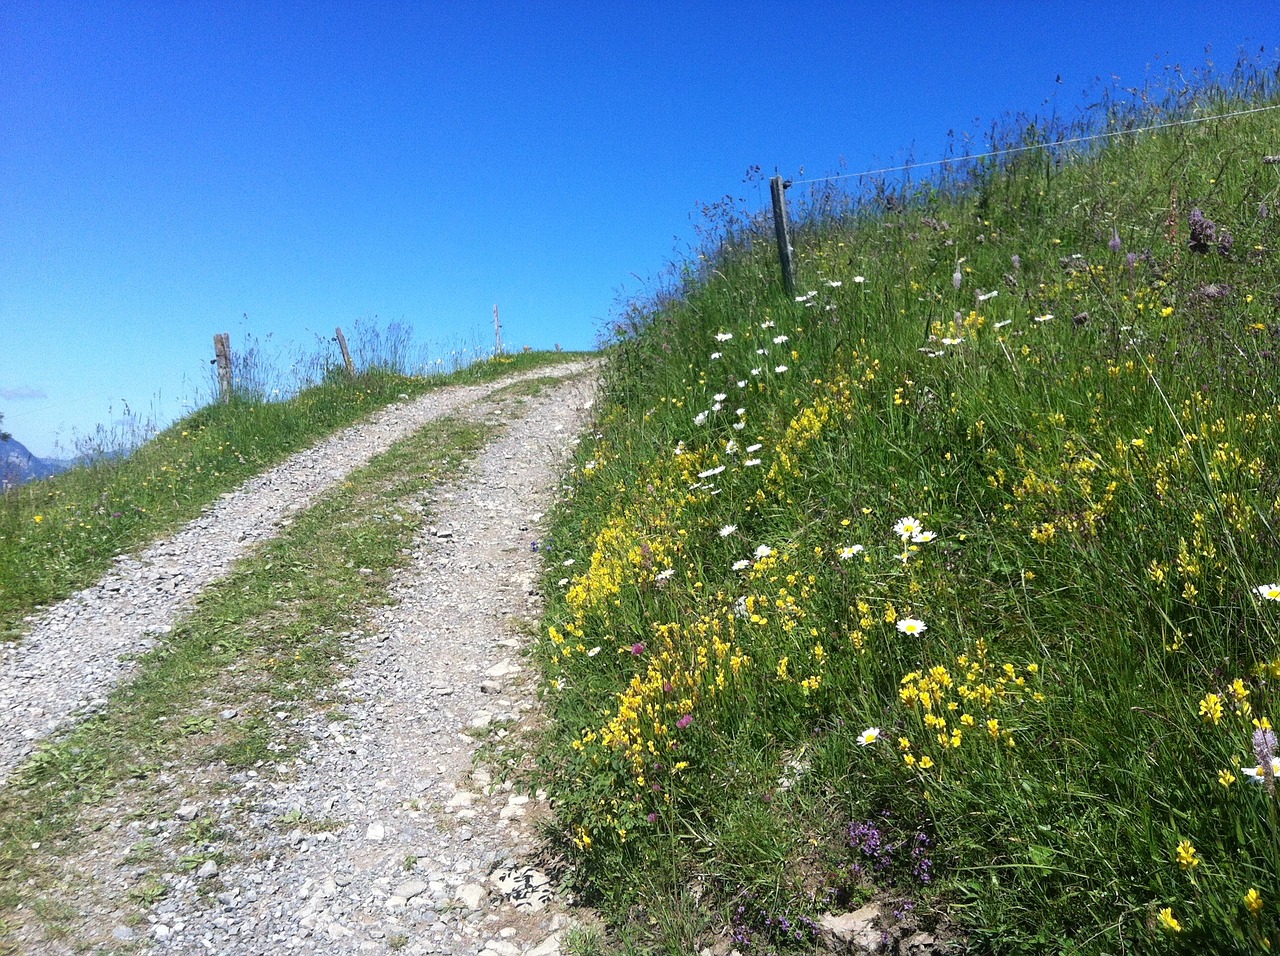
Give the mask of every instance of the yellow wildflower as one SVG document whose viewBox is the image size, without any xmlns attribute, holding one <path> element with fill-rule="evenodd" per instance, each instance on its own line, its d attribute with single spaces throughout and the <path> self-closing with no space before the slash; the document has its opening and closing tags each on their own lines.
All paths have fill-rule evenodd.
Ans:
<svg viewBox="0 0 1280 956">
<path fill-rule="evenodd" d="M 1223 711 L 1222 700 L 1220 696 L 1214 693 L 1209 693 L 1199 702 L 1199 713 L 1206 723 L 1217 725 L 1222 717 Z"/>
<path fill-rule="evenodd" d="M 1250 888 L 1244 896 L 1244 903 L 1249 912 L 1253 916 L 1257 916 L 1261 911 L 1264 905 L 1263 899 L 1257 888 Z"/>
<path fill-rule="evenodd" d="M 1181 839 L 1176 848 L 1176 855 L 1179 866 L 1184 870 L 1192 870 L 1199 865 L 1200 861 L 1197 857 L 1197 853 L 1196 849 L 1190 841 L 1186 839 Z"/>
<path fill-rule="evenodd" d="M 1182 932 L 1182 925 L 1173 915 L 1171 908 L 1167 907 L 1160 910 L 1158 918 L 1161 926 L 1173 932 Z"/>
</svg>

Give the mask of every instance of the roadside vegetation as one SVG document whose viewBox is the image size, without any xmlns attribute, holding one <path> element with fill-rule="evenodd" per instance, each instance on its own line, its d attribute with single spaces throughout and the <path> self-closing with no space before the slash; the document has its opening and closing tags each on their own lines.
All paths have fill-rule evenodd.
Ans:
<svg viewBox="0 0 1280 956">
<path fill-rule="evenodd" d="M 893 920 L 965 939 L 972 952 L 1264 952 L 1280 940 L 1280 752 L 1274 727 L 1280 712 L 1280 164 L 1280 119 L 1274 64 L 1244 63 L 1231 75 L 1170 73 L 1167 88 L 1107 97 L 1073 128 L 1016 118 L 992 131 L 996 149 L 1187 120 L 1204 121 L 1096 140 L 1078 155 L 1056 146 L 955 165 L 924 182 L 865 184 L 853 195 L 826 184 L 799 205 L 797 291 L 783 291 L 769 221 L 720 206 L 717 241 L 684 267 L 679 285 L 622 316 L 596 432 L 584 441 L 548 547 L 546 627 L 537 647 L 552 719 L 541 758 L 584 897 L 603 908 L 630 950 L 688 954 L 720 938 L 747 955 L 812 950 L 820 916 L 878 900 Z"/>
<path fill-rule="evenodd" d="M 271 400 L 262 383 L 276 380 L 251 348 L 239 357 L 235 377 L 237 388 L 230 403 L 213 403 L 179 420 L 136 449 L 96 449 L 88 464 L 53 477 L 11 489 L 0 496 L 0 640 L 18 639 L 24 630 L 23 618 L 39 607 L 65 597 L 99 578 L 110 567 L 113 556 L 133 551 L 189 521 L 212 502 L 250 478 L 384 406 L 450 385 L 486 382 L 516 372 L 557 364 L 573 357 L 570 353 L 533 352 L 494 357 L 444 374 L 409 375 L 404 364 L 401 338 L 380 334 L 375 325 L 369 343 L 357 339 L 352 348 L 361 359 L 356 377 L 332 368 L 315 383 L 282 400 Z"/>
</svg>

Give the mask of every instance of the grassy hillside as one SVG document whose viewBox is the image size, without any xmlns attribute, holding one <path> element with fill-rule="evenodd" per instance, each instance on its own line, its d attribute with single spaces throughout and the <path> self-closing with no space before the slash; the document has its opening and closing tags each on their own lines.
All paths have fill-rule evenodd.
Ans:
<svg viewBox="0 0 1280 956">
<path fill-rule="evenodd" d="M 799 295 L 784 294 L 766 225 L 742 216 L 676 292 L 630 313 L 632 329 L 615 345 L 598 432 L 585 443 L 552 541 L 547 628 L 538 648 L 555 723 L 542 758 L 556 785 L 566 852 L 577 861 L 585 894 L 608 910 L 634 948 L 685 954 L 721 935 L 746 955 L 811 949 L 816 917 L 873 899 L 920 927 L 951 926 L 978 952 L 1259 952 L 1280 936 L 1280 802 L 1276 794 L 1280 601 L 1280 171 L 1280 111 L 1255 113 L 1114 138 L 1070 161 L 1057 150 L 1030 150 L 912 187 L 817 196 L 798 231 Z M 1107 131 L 1274 105 L 1274 73 L 1248 70 L 1124 109 L 1106 102 L 1088 122 Z M 1050 130 L 1011 126 L 1001 135 L 1020 144 L 1050 138 Z"/>
</svg>

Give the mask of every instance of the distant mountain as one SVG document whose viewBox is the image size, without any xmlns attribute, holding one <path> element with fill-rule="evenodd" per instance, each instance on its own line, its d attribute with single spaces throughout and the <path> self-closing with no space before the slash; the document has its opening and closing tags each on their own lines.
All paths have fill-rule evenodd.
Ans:
<svg viewBox="0 0 1280 956">
<path fill-rule="evenodd" d="M 66 469 L 70 463 L 48 459 L 42 459 L 34 455 L 16 439 L 11 438 L 0 442 L 0 489 L 16 486 L 30 481 L 48 477 Z"/>
</svg>

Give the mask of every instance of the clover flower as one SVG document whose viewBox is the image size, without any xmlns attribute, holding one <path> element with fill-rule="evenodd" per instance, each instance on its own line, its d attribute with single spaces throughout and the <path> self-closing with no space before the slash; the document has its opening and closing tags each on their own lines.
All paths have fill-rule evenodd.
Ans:
<svg viewBox="0 0 1280 956">
<path fill-rule="evenodd" d="M 1273 730 L 1261 726 L 1253 732 L 1252 743 L 1254 754 L 1260 762 L 1266 762 L 1276 757 L 1277 743 L 1277 737 Z"/>
<path fill-rule="evenodd" d="M 1188 218 L 1189 234 L 1188 244 L 1191 251 L 1199 253 L 1207 253 L 1217 241 L 1217 226 L 1215 222 L 1205 217 L 1200 209 L 1197 207 L 1192 209 Z"/>
</svg>

